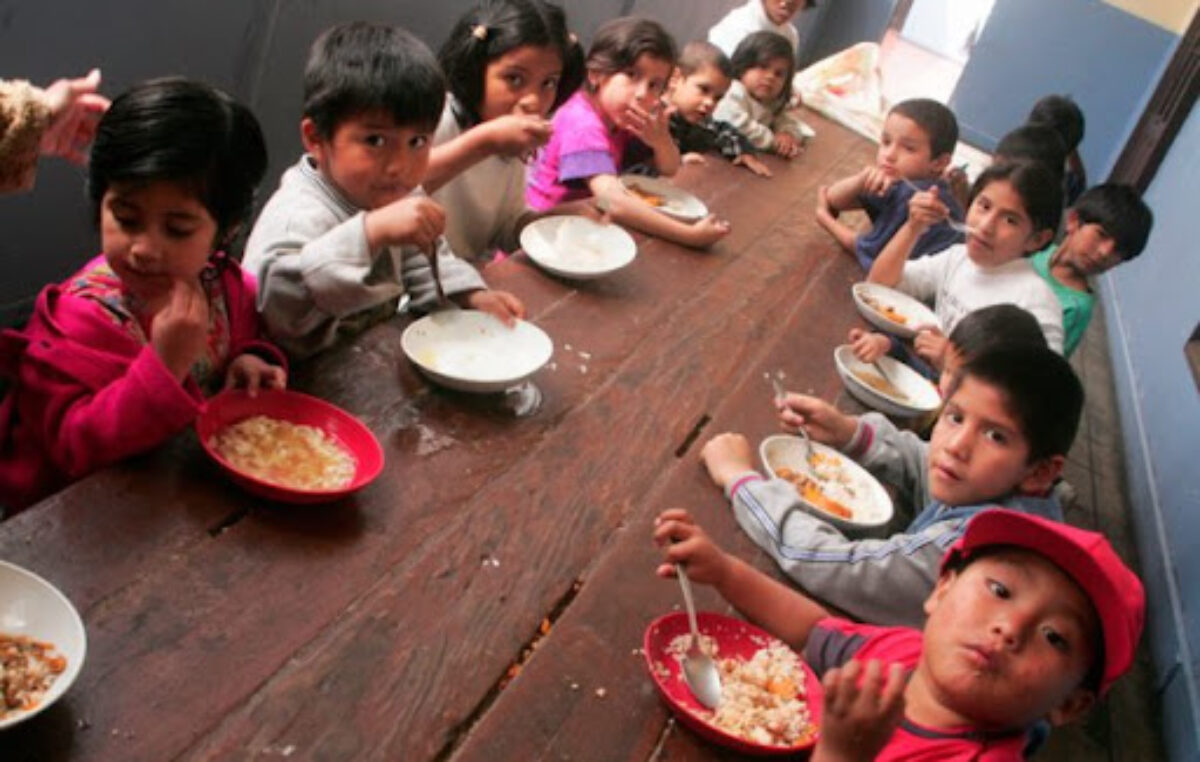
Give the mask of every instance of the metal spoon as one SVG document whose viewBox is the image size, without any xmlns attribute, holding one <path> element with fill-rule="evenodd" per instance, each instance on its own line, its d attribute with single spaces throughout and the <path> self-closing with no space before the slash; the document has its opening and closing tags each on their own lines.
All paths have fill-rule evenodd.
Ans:
<svg viewBox="0 0 1200 762">
<path fill-rule="evenodd" d="M 970 235 L 975 233 L 974 229 L 964 223 L 953 219 L 947 216 L 945 223 L 952 229 L 965 235 Z M 909 179 L 901 177 L 900 179 L 904 184 L 915 192 L 923 192 L 927 189 L 922 189 Z"/>
<path fill-rule="evenodd" d="M 774 390 L 774 399 L 776 403 L 781 402 L 786 396 L 786 391 L 783 386 L 781 380 L 784 376 L 783 370 L 778 370 L 774 376 L 764 371 L 764 378 L 770 381 Z M 805 454 L 805 463 L 811 471 L 814 452 L 811 440 L 805 429 L 802 426 L 797 428 L 797 434 L 804 444 Z"/>
<path fill-rule="evenodd" d="M 704 653 L 700 646 L 700 638 L 690 583 L 683 565 L 676 562 L 675 569 L 683 594 L 688 616 L 691 634 L 691 641 L 682 663 L 685 681 L 693 695 L 701 704 L 710 709 L 716 709 L 721 699 L 721 683 L 716 664 L 710 656 Z"/>
</svg>

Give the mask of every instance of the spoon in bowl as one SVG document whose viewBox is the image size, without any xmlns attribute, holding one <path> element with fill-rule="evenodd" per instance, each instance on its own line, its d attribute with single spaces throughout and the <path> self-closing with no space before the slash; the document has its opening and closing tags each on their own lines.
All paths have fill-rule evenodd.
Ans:
<svg viewBox="0 0 1200 762">
<path fill-rule="evenodd" d="M 699 703 L 710 709 L 716 709 L 720 703 L 722 690 L 719 672 L 713 659 L 701 649 L 696 613 L 690 583 L 683 565 L 676 562 L 675 569 L 684 597 L 691 633 L 691 639 L 682 663 L 685 680 L 690 690 Z"/>
<path fill-rule="evenodd" d="M 781 380 L 784 376 L 783 370 L 778 370 L 774 376 L 767 372 L 764 372 L 764 378 L 772 384 L 774 391 L 774 400 L 778 405 L 785 399 L 786 393 Z M 811 441 L 807 432 L 803 426 L 797 427 L 797 434 L 803 443 L 805 462 L 811 469 L 814 453 Z"/>
</svg>

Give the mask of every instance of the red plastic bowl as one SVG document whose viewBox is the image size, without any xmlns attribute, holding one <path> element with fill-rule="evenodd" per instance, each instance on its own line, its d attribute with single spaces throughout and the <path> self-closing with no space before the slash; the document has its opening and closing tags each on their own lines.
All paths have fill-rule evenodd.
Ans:
<svg viewBox="0 0 1200 762">
<path fill-rule="evenodd" d="M 816 744 L 816 733 L 805 743 L 789 746 L 759 744 L 733 735 L 709 723 L 703 715 L 708 712 L 693 696 L 684 679 L 679 661 L 668 650 L 671 642 L 678 636 L 690 632 L 685 612 L 676 612 L 656 619 L 647 628 L 644 638 L 643 650 L 651 676 L 664 699 L 678 719 L 703 738 L 742 753 L 758 756 L 790 755 L 810 748 Z M 697 617 L 700 634 L 714 639 L 718 645 L 718 658 L 738 657 L 748 659 L 774 639 L 764 631 L 742 620 L 714 613 L 698 612 Z M 801 660 L 800 664 L 805 674 L 805 693 L 812 724 L 819 729 L 823 700 L 823 692 L 820 681 L 810 667 Z"/>
<path fill-rule="evenodd" d="M 375 479 L 382 470 L 384 455 L 378 440 L 362 421 L 339 408 L 318 398 L 297 392 L 284 390 L 263 390 L 254 398 L 240 390 L 229 390 L 210 398 L 195 423 L 195 429 L 203 448 L 232 479 L 251 493 L 274 500 L 293 503 L 317 503 L 335 500 L 359 489 Z M 262 480 L 238 469 L 218 454 L 208 443 L 215 434 L 228 426 L 255 415 L 262 415 L 292 423 L 314 426 L 330 435 L 356 458 L 356 470 L 353 478 L 346 486 L 332 490 L 303 490 L 290 488 Z"/>
</svg>

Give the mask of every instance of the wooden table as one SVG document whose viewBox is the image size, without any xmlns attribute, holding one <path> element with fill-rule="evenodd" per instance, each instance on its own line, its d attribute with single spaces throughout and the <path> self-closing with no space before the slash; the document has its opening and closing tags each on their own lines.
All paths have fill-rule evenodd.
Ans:
<svg viewBox="0 0 1200 762">
<path fill-rule="evenodd" d="M 687 506 L 725 547 L 769 565 L 738 529 L 722 497 L 696 460 L 700 444 L 719 431 L 740 430 L 755 441 L 776 429 L 764 371 L 784 370 L 791 388 L 842 398 L 831 354 L 857 320 L 848 289 L 862 272 L 814 222 L 816 187 L 861 168 L 874 149 L 845 129 L 812 115 L 818 134 L 803 158 L 790 164 L 769 159 L 777 177 L 765 181 L 714 157 L 676 178 L 734 224 L 733 234 L 705 253 L 642 237 L 634 265 L 604 280 L 570 284 L 544 275 L 521 255 L 487 269 L 490 284 L 518 293 L 556 345 L 553 361 L 535 377 L 545 399 L 537 415 L 517 419 L 488 399 L 435 388 L 414 372 L 399 350 L 405 319 L 384 324 L 295 372 L 295 386 L 326 397 L 364 419 L 385 446 L 387 468 L 373 485 L 340 504 L 303 508 L 263 503 L 230 484 L 203 454 L 190 431 L 152 454 L 99 473 L 0 525 L 0 556 L 48 577 L 77 605 L 88 627 L 89 649 L 82 675 L 66 696 L 42 715 L 0 735 L 0 760 L 406 760 L 423 761 L 725 759 L 729 756 L 670 723 L 637 650 L 647 622 L 679 605 L 678 586 L 653 576 L 652 517 L 668 506 Z M 702 608 L 729 610 L 711 590 L 699 590 Z M 517 677 L 501 688 L 505 674 L 528 655 Z"/>
</svg>

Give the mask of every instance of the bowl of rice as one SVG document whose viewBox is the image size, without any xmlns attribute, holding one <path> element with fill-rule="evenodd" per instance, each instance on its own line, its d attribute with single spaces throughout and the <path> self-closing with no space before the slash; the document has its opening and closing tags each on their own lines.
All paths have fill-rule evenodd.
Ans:
<svg viewBox="0 0 1200 762">
<path fill-rule="evenodd" d="M 721 675 L 722 689 L 721 703 L 715 711 L 700 705 L 687 686 L 682 671 L 682 661 L 691 637 L 685 612 L 675 612 L 656 619 L 645 632 L 643 648 L 649 671 L 661 695 L 679 720 L 703 738 L 739 752 L 759 756 L 791 755 L 810 748 L 816 744 L 821 715 L 822 691 L 819 679 L 795 652 L 759 628 L 736 618 L 707 612 L 697 614 L 702 647 L 716 660 Z"/>
<path fill-rule="evenodd" d="M 313 503 L 332 501 L 360 489 L 379 475 L 385 459 L 379 442 L 362 421 L 328 402 L 297 392 L 285 390 L 263 390 L 253 397 L 241 390 L 229 390 L 210 399 L 196 421 L 195 428 L 202 447 L 233 480 L 253 494 L 282 502 Z"/>
</svg>

